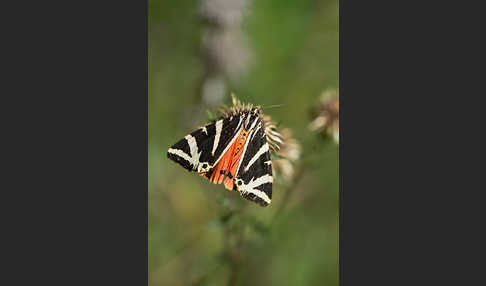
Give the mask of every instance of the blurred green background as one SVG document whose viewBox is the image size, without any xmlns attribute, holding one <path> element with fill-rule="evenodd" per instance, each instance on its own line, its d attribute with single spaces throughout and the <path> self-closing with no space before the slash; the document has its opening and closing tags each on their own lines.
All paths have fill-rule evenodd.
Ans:
<svg viewBox="0 0 486 286">
<path fill-rule="evenodd" d="M 216 27 L 201 18 L 201 2 L 149 0 L 149 180 L 148 207 L 149 285 L 338 285 L 338 212 L 339 208 L 338 145 L 308 131 L 307 126 L 312 119 L 311 112 L 323 90 L 338 87 L 339 58 L 338 1 L 282 0 L 243 1 L 248 5 L 240 27 L 250 58 L 248 66 L 236 76 L 225 78 L 226 89 L 220 103 L 231 104 L 229 91 L 234 91 L 242 101 L 264 106 L 263 111 L 283 126 L 291 128 L 295 137 L 302 145 L 302 161 L 294 167 L 306 166 L 298 181 L 285 182 L 279 179 L 274 183 L 272 204 L 264 208 L 243 199 L 236 192 L 227 192 L 222 185 L 214 185 L 167 159 L 167 148 L 205 122 L 204 114 L 210 105 L 201 98 L 201 85 L 212 69 L 206 54 L 200 51 L 205 33 Z M 239 258 L 235 261 L 228 258 L 228 251 L 236 251 Z M 291 194 L 284 206 L 280 209 L 287 191 Z M 280 106 L 264 109 L 273 105 Z"/>
</svg>

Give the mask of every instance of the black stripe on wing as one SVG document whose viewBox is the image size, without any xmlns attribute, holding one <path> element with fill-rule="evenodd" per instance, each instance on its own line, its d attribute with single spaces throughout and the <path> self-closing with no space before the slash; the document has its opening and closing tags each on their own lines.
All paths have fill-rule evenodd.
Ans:
<svg viewBox="0 0 486 286">
<path fill-rule="evenodd" d="M 211 129 L 214 130 L 214 135 L 206 141 L 202 141 L 200 145 L 198 140 L 198 144 L 203 151 L 201 155 L 200 162 L 208 162 L 211 166 L 215 165 L 216 161 L 222 154 L 224 150 L 236 134 L 239 123 L 240 116 L 234 116 L 227 118 L 222 118 L 223 122 L 222 128 L 218 143 L 213 156 L 212 152 L 213 148 L 216 137 L 216 123 L 211 124 Z"/>
<path fill-rule="evenodd" d="M 248 145 L 237 173 L 235 182 L 236 186 L 242 196 L 249 200 L 259 204 L 262 206 L 266 206 L 270 203 L 272 196 L 272 182 L 273 182 L 271 161 L 269 149 L 259 155 L 259 151 L 263 146 L 266 150 L 269 146 L 263 128 L 260 128 L 252 139 L 248 144 Z M 252 163 L 248 170 L 244 169 L 251 163 Z"/>
<path fill-rule="evenodd" d="M 193 162 L 191 162 L 184 158 L 174 153 L 168 152 L 168 158 L 174 161 L 190 171 L 205 172 L 212 168 L 217 160 L 224 150 L 227 145 L 236 134 L 240 121 L 240 116 L 237 115 L 225 118 L 221 118 L 188 134 L 194 138 L 196 145 L 194 147 L 198 156 L 198 160 L 193 160 L 191 154 L 191 149 L 187 137 L 183 138 L 173 145 L 169 150 L 174 149 L 180 150 L 189 156 Z M 218 143 L 213 156 L 212 152 L 217 132 L 216 124 L 220 120 L 222 120 L 222 126 Z"/>
</svg>

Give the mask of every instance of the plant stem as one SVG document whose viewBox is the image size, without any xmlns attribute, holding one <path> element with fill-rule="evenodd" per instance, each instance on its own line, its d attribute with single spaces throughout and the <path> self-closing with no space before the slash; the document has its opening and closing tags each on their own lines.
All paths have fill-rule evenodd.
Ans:
<svg viewBox="0 0 486 286">
<path fill-rule="evenodd" d="M 241 267 L 242 257 L 241 250 L 245 243 L 244 228 L 247 220 L 244 210 L 245 205 L 237 204 L 241 206 L 235 208 L 231 208 L 227 213 L 222 216 L 224 239 L 224 257 L 230 268 L 230 273 L 227 285 L 230 286 L 236 285 Z"/>
</svg>

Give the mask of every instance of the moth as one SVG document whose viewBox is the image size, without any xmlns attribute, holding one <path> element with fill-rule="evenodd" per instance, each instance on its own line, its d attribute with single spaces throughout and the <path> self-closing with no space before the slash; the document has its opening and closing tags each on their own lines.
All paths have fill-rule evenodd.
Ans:
<svg viewBox="0 0 486 286">
<path fill-rule="evenodd" d="M 265 207 L 271 203 L 273 179 L 270 152 L 278 149 L 279 135 L 274 129 L 275 125 L 266 117 L 262 115 L 261 106 L 243 105 L 233 96 L 234 106 L 226 110 L 219 119 L 203 126 L 187 135 L 168 149 L 167 157 L 186 169 L 197 173 L 211 182 L 217 184 L 223 184 L 226 189 L 237 191 L 246 199 Z"/>
</svg>

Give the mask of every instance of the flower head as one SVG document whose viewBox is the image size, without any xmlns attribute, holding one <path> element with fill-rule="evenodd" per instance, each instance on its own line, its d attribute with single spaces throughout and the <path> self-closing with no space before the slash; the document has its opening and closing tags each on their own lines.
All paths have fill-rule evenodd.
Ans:
<svg viewBox="0 0 486 286">
<path fill-rule="evenodd" d="M 314 120 L 310 123 L 309 128 L 310 130 L 328 135 L 332 137 L 337 144 L 339 144 L 339 90 L 337 89 L 323 91 L 318 104 L 317 111 L 317 115 Z"/>
</svg>

